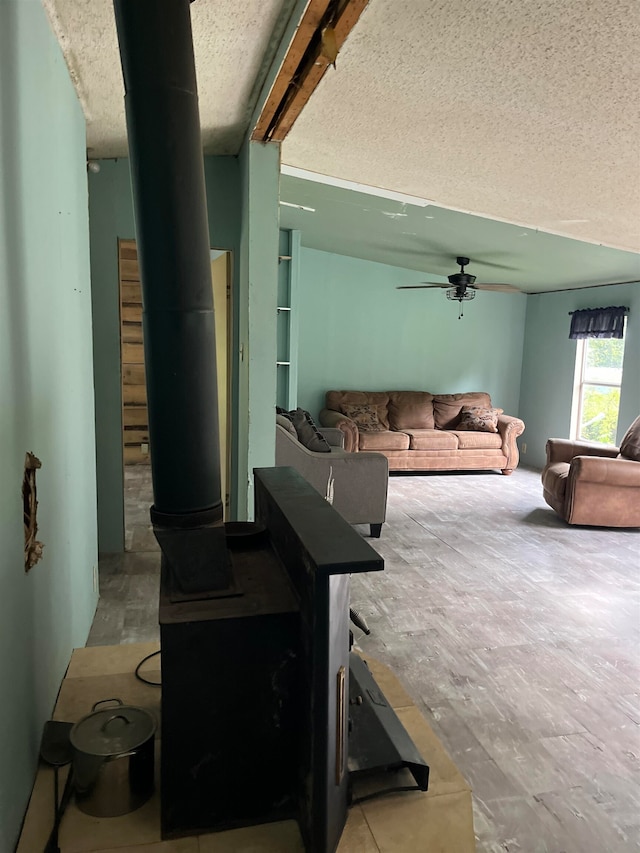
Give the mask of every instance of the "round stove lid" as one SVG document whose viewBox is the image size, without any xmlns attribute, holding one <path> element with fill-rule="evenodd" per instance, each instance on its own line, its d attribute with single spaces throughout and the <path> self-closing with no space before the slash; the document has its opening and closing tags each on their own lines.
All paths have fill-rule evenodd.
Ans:
<svg viewBox="0 0 640 853">
<path fill-rule="evenodd" d="M 86 716 L 75 724 L 70 734 L 71 743 L 77 751 L 96 756 L 111 757 L 134 750 L 148 740 L 155 733 L 156 723 L 150 712 L 140 708 L 122 705 L 96 711 Z"/>
</svg>

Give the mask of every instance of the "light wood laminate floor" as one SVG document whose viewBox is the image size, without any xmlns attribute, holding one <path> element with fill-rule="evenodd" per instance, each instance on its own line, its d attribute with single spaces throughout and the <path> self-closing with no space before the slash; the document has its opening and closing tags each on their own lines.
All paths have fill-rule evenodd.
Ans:
<svg viewBox="0 0 640 853">
<path fill-rule="evenodd" d="M 483 853 L 619 853 L 640 850 L 640 531 L 569 527 L 542 500 L 539 472 L 520 468 L 510 477 L 485 472 L 391 477 L 387 519 L 380 539 L 371 542 L 385 559 L 385 572 L 352 577 L 352 602 L 366 617 L 373 634 L 367 638 L 356 632 L 358 646 L 393 668 L 473 789 L 477 849 Z M 156 640 L 159 555 L 148 524 L 150 485 L 148 472 L 127 470 L 128 546 L 148 549 L 103 557 L 100 563 L 101 599 L 88 644 L 95 645 Z"/>
</svg>

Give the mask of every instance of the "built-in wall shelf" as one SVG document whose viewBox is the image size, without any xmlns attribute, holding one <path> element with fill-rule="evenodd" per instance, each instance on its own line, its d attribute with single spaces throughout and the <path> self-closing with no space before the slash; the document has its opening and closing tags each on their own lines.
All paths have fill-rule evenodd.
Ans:
<svg viewBox="0 0 640 853">
<path fill-rule="evenodd" d="M 276 404 L 288 410 L 297 408 L 297 367 L 298 321 L 296 307 L 300 243 L 300 231 L 280 230 L 277 306 L 277 354 L 276 358 L 277 374 Z"/>
</svg>

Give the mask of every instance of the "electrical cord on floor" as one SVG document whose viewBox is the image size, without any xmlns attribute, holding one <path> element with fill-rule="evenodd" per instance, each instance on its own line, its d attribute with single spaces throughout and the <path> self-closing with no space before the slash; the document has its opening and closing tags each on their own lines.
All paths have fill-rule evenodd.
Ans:
<svg viewBox="0 0 640 853">
<path fill-rule="evenodd" d="M 134 673 L 136 678 L 142 682 L 148 685 L 158 687 L 162 686 L 161 682 L 152 681 L 147 679 L 140 674 L 140 670 L 143 664 L 155 656 L 160 654 L 161 650 L 157 650 L 143 658 L 137 665 Z"/>
<path fill-rule="evenodd" d="M 147 685 L 158 687 L 162 686 L 161 682 L 157 682 L 147 679 L 140 674 L 141 667 L 150 659 L 160 654 L 161 650 L 157 650 L 143 658 L 137 665 L 134 673 L 136 678 Z M 365 635 L 369 635 L 370 631 L 364 617 L 355 608 L 350 608 L 350 617 L 354 624 L 363 631 Z"/>
</svg>

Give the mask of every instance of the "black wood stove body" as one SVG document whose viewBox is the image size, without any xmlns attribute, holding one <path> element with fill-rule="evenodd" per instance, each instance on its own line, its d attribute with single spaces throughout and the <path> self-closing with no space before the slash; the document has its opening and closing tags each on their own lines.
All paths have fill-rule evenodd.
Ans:
<svg viewBox="0 0 640 853">
<path fill-rule="evenodd" d="M 164 572 L 160 608 L 162 663 L 162 719 L 161 786 L 163 835 L 167 837 L 293 817 L 298 820 L 308 852 L 334 851 L 346 820 L 348 795 L 349 573 L 383 569 L 383 559 L 291 468 L 274 468 L 255 471 L 257 524 L 266 532 L 253 543 L 229 535 L 230 558 L 240 595 L 188 601 L 171 587 L 171 573 Z"/>
<path fill-rule="evenodd" d="M 255 514 L 258 527 L 224 526 L 221 494 L 214 310 L 209 257 L 209 236 L 189 0 L 113 0 L 125 88 L 125 105 L 142 290 L 145 363 L 154 503 L 150 514 L 162 553 L 160 612 L 162 665 L 161 777 L 162 829 L 165 836 L 191 834 L 210 829 L 297 817 L 309 853 L 333 853 L 346 819 L 348 791 L 349 573 L 383 569 L 382 558 L 292 469 L 255 470 Z M 369 770 L 379 759 L 379 750 L 356 759 L 358 770 Z M 378 711 L 372 708 L 372 731 L 380 732 Z M 362 690 L 381 708 L 374 688 Z M 397 764 L 401 750 L 391 750 L 391 764 Z"/>
</svg>

